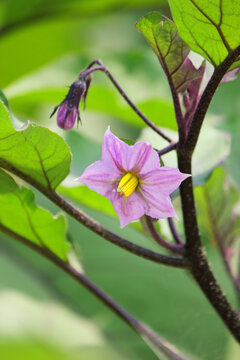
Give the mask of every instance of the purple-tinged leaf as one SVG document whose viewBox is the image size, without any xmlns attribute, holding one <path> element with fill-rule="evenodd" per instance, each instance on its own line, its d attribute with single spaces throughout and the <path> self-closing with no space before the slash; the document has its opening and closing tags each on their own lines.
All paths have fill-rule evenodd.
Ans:
<svg viewBox="0 0 240 360">
<path fill-rule="evenodd" d="M 183 94 L 183 102 L 186 112 L 185 116 L 186 120 L 185 125 L 191 122 L 192 115 L 199 101 L 199 92 L 205 70 L 205 63 L 202 63 L 200 67 L 195 67 L 189 57 L 190 49 L 188 45 L 179 37 L 176 25 L 170 20 L 162 16 L 158 11 L 147 15 L 140 20 L 136 25 L 137 29 L 143 34 L 158 57 L 158 58 L 169 81 L 171 81 L 175 89 L 178 94 Z"/>
<path fill-rule="evenodd" d="M 189 46 L 179 37 L 175 24 L 167 18 L 162 16 L 160 12 L 153 12 L 140 19 L 136 25 L 136 27 L 144 36 L 158 57 L 159 60 L 167 77 L 172 79 L 175 88 L 179 93 L 186 86 L 187 82 L 192 80 L 197 77 L 198 72 L 195 68 L 190 70 L 184 66 L 184 62 L 189 54 L 190 50 Z"/>
<path fill-rule="evenodd" d="M 205 87 L 210 79 L 214 68 L 209 61 L 205 61 L 203 57 L 201 60 L 200 66 L 196 66 L 192 60 L 192 53 L 188 44 L 179 36 L 177 27 L 172 21 L 162 15 L 158 12 L 154 12 L 148 14 L 137 22 L 136 27 L 144 36 L 158 57 L 159 60 L 168 79 L 172 84 L 175 90 L 178 94 L 182 94 L 182 103 L 185 109 L 184 119 L 186 132 L 187 132 L 192 120 L 195 111 Z M 239 69 L 239 62 L 235 62 L 228 73 L 224 77 L 222 82 L 226 82 L 234 80 L 236 77 Z M 195 47 L 191 47 L 196 51 Z M 212 67 L 212 71 L 208 70 Z M 210 60 L 208 56 L 205 57 Z M 238 68 L 233 68 L 238 66 Z"/>
</svg>

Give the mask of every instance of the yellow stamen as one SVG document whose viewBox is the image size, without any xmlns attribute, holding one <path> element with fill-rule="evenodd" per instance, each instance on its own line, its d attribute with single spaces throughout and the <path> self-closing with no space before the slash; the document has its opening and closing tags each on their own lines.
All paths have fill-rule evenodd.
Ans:
<svg viewBox="0 0 240 360">
<path fill-rule="evenodd" d="M 139 181 L 137 176 L 129 172 L 124 175 L 119 183 L 117 190 L 120 194 L 121 196 L 123 193 L 125 197 L 127 197 L 132 194 L 138 185 Z"/>
</svg>

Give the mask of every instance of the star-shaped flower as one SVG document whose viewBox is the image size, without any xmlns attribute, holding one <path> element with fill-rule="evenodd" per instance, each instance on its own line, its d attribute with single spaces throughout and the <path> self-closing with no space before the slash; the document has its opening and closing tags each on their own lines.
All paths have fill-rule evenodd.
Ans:
<svg viewBox="0 0 240 360">
<path fill-rule="evenodd" d="M 141 142 L 137 142 L 131 146 L 122 141 L 112 134 L 109 127 L 105 134 L 102 149 L 102 155 L 101 160 L 96 162 L 89 166 L 77 180 L 88 186 L 89 188 L 106 197 L 112 202 L 113 206 L 119 217 L 121 227 L 125 226 L 130 222 L 139 219 L 145 214 L 153 218 L 157 218 L 177 217 L 171 201 L 170 194 L 179 187 L 180 183 L 190 175 L 179 172 L 178 168 L 166 167 L 161 167 L 158 154 L 149 143 Z"/>
</svg>

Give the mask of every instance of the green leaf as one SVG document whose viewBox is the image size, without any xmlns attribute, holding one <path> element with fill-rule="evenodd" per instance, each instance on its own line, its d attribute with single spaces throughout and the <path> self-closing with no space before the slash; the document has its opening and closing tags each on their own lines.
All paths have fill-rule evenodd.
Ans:
<svg viewBox="0 0 240 360">
<path fill-rule="evenodd" d="M 227 56 L 230 53 L 240 45 L 240 4 L 239 0 L 217 0 L 213 1 L 205 0 L 169 0 L 172 15 L 178 29 L 179 34 L 184 41 L 186 41 L 192 50 L 200 54 L 208 60 L 215 66 L 220 65 Z M 236 64 L 235 67 L 240 65 Z"/>
<path fill-rule="evenodd" d="M 185 61 L 190 51 L 189 46 L 179 37 L 176 25 L 172 21 L 167 18 L 162 16 L 160 12 L 153 12 L 140 19 L 136 25 L 136 27 L 144 36 L 158 57 L 159 60 L 167 77 L 171 79 L 177 92 L 181 92 L 185 91 L 187 83 L 202 78 L 203 69 L 200 71 L 193 66 L 190 62 L 186 67 Z"/>
<path fill-rule="evenodd" d="M 15 130 L 10 120 L 8 111 L 2 103 L 0 103 L 0 166 L 15 173 L 22 174 L 27 178 L 32 180 L 36 184 L 47 189 L 52 190 L 56 188 L 67 175 L 69 172 L 71 158 L 71 154 L 69 148 L 62 138 L 48 129 L 41 127 L 29 122 L 23 129 Z"/>
<path fill-rule="evenodd" d="M 237 190 L 228 182 L 225 171 L 221 168 L 216 168 L 207 183 L 203 186 L 196 187 L 195 190 L 196 201 L 198 213 L 198 217 L 201 230 L 205 237 L 215 245 L 222 244 L 225 250 L 232 247 L 235 241 L 240 234 L 240 216 L 235 211 L 235 205 L 239 202 L 240 198 Z"/>
<path fill-rule="evenodd" d="M 65 217 L 61 215 L 54 217 L 47 211 L 37 206 L 34 201 L 34 194 L 28 189 L 24 187 L 19 188 L 19 187 L 11 177 L 11 176 L 0 169 L 0 201 L 1 205 L 0 210 L 0 229 L 1 231 L 1 226 L 17 234 L 38 245 L 46 247 L 62 259 L 66 260 L 69 246 L 65 239 L 66 227 Z"/>
</svg>

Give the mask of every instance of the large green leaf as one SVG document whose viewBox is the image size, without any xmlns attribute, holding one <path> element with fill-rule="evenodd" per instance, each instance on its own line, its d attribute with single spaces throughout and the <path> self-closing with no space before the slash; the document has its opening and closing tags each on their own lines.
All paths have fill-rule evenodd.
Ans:
<svg viewBox="0 0 240 360">
<path fill-rule="evenodd" d="M 229 53 L 240 45 L 240 4 L 239 0 L 216 0 L 212 1 L 206 0 L 169 0 L 173 17 L 178 29 L 179 34 L 184 41 L 186 41 L 192 50 L 199 53 L 216 66 L 223 62 Z"/>
<path fill-rule="evenodd" d="M 0 228 L 7 230 L 21 236 L 34 243 L 48 248 L 59 257 L 66 260 L 69 246 L 65 239 L 66 228 L 66 224 L 64 216 L 60 215 L 54 218 L 49 212 L 37 206 L 34 201 L 34 194 L 28 189 L 24 187 L 20 188 L 10 176 L 0 169 L 0 201 L 1 205 L 0 210 Z"/>
<path fill-rule="evenodd" d="M 225 249 L 233 247 L 234 242 L 240 234 L 240 216 L 235 211 L 235 207 L 239 200 L 239 196 L 238 192 L 227 180 L 225 171 L 221 168 L 216 168 L 212 175 L 206 184 L 195 188 L 195 193 L 198 211 L 198 217 L 202 232 L 207 238 L 210 241 L 214 244 L 222 244 Z"/>
<path fill-rule="evenodd" d="M 9 170 L 22 174 L 33 181 L 34 183 L 50 190 L 56 188 L 69 172 L 71 158 L 71 154 L 69 148 L 62 138 L 48 129 L 36 125 L 32 123 L 28 123 L 27 126 L 20 130 L 15 130 L 10 120 L 8 111 L 2 103 L 0 103 L 0 166 Z"/>
</svg>

